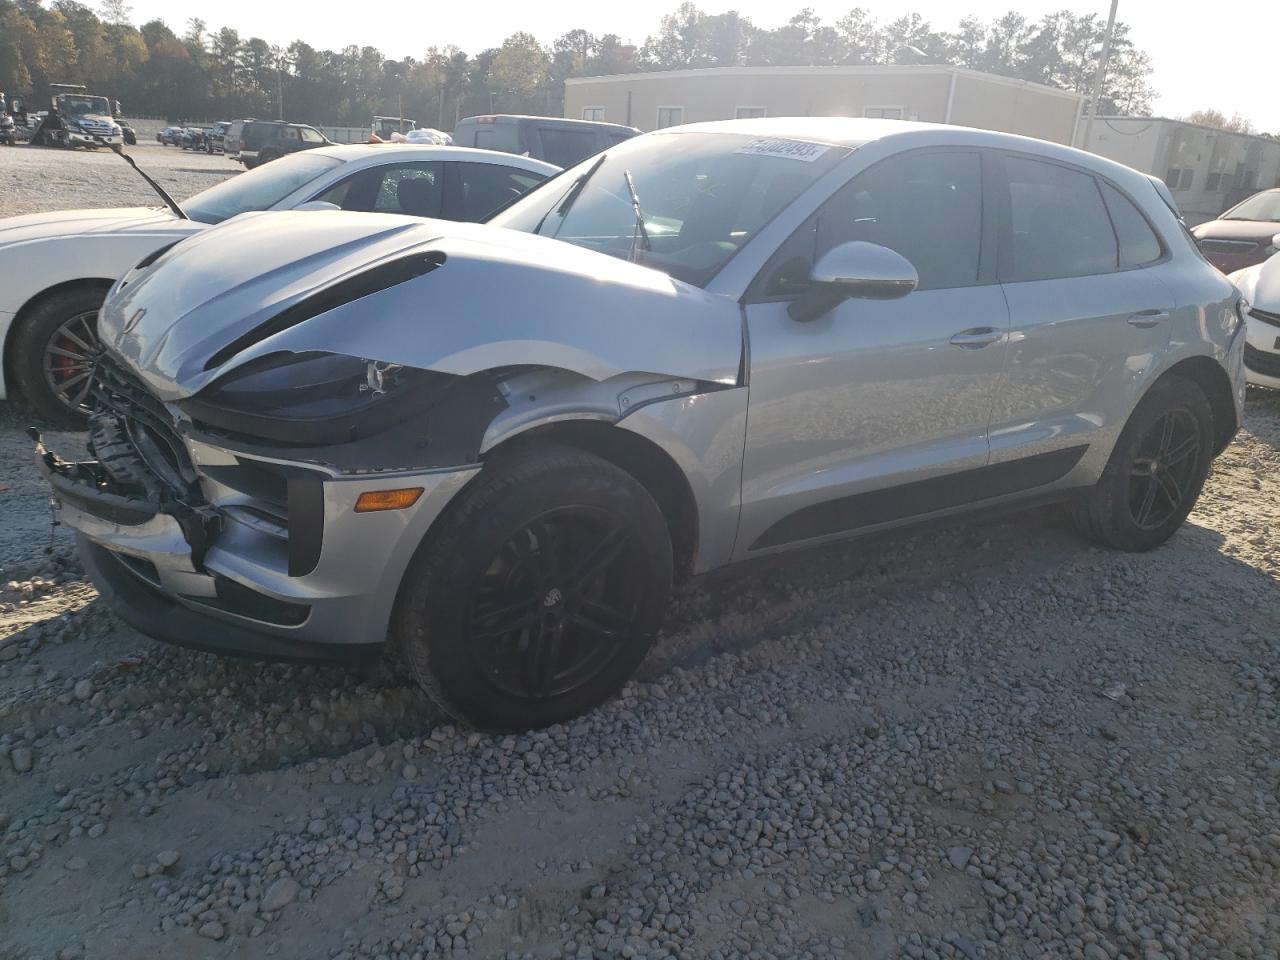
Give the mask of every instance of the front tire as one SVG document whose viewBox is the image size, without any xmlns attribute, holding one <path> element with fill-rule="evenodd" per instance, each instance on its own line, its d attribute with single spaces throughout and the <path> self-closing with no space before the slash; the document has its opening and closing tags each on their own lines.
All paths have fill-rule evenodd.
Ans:
<svg viewBox="0 0 1280 960">
<path fill-rule="evenodd" d="M 538 728 L 579 716 L 613 695 L 632 674 L 652 646 L 666 612 L 672 584 L 672 548 L 664 518 L 650 495 L 632 476 L 599 457 L 570 448 L 548 447 L 498 455 L 451 505 L 405 575 L 393 620 L 393 635 L 419 683 L 446 712 L 481 729 L 503 731 Z"/>
<path fill-rule="evenodd" d="M 1174 375 L 1159 380 L 1137 405 L 1123 431 L 1099 482 L 1076 507 L 1075 521 L 1082 534 L 1107 546 L 1128 551 L 1147 551 L 1165 542 L 1180 527 L 1194 506 L 1210 470 L 1214 445 L 1214 424 L 1212 408 L 1202 389 L 1194 382 Z"/>
<path fill-rule="evenodd" d="M 14 376 L 21 393 L 40 416 L 68 429 L 82 429 L 86 421 L 92 373 L 100 348 L 96 330 L 97 316 L 106 294 L 105 288 L 82 288 L 58 293 L 46 298 L 29 313 L 15 334 L 13 361 Z"/>
</svg>

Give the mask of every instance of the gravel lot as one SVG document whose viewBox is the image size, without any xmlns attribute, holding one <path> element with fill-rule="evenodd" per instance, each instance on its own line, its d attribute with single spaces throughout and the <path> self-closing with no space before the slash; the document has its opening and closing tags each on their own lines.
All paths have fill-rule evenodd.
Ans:
<svg viewBox="0 0 1280 960">
<path fill-rule="evenodd" d="M 1280 572 L 1280 398 L 1252 397 L 1244 432 L 1221 458 L 1189 525 L 1161 550 L 1128 556 L 1086 547 L 1053 510 L 818 551 L 698 580 L 682 591 L 660 647 L 622 697 L 576 723 L 529 736 L 486 737 L 443 721 L 392 664 L 367 673 L 238 663 L 151 643 L 117 621 L 87 583 L 51 517 L 14 409 L 0 419 L 0 958 L 300 957 L 634 957 L 1275 958 L 1280 955 L 1280 659 L 1276 576 Z M 0 213 L 94 202 L 147 202 L 115 158 L 22 149 L 0 152 Z M 137 155 L 181 194 L 211 181 L 227 162 L 141 147 Z M 54 446 L 69 453 L 81 439 L 53 433 Z"/>
<path fill-rule="evenodd" d="M 108 149 L 70 151 L 58 148 L 31 147 L 24 144 L 14 148 L 0 148 L 0 216 L 94 207 L 162 206 L 162 202 L 151 187 L 121 159 Z M 141 140 L 137 146 L 125 148 L 135 161 L 178 201 L 211 186 L 242 169 L 240 165 L 220 155 L 184 151 L 176 147 L 162 147 L 153 141 Z"/>
</svg>

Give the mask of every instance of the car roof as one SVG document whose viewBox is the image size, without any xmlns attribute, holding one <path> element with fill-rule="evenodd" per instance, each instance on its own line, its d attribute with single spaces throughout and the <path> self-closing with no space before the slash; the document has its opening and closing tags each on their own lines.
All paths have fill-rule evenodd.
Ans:
<svg viewBox="0 0 1280 960">
<path fill-rule="evenodd" d="M 780 117 L 701 122 L 661 129 L 645 136 L 691 133 L 728 133 L 763 138 L 803 139 L 855 148 L 880 140 L 891 141 L 900 148 L 935 146 L 961 146 L 996 149 L 1033 154 L 1082 167 L 1131 185 L 1149 178 L 1132 168 L 1092 153 L 1049 141 L 1014 134 L 948 124 L 886 119 L 838 117 Z"/>
<path fill-rule="evenodd" d="M 595 121 L 572 118 L 554 117 L 535 115 L 497 114 L 487 114 L 483 115 L 475 115 L 458 120 L 458 124 L 470 122 L 479 123 L 486 123 L 501 120 L 531 121 L 541 123 L 553 123 L 558 125 L 573 126 L 613 128 L 622 131 L 636 132 L 637 128 L 631 126 L 603 121 Z"/>
<path fill-rule="evenodd" d="M 411 158 L 424 160 L 465 161 L 512 166 L 549 175 L 559 172 L 561 168 L 547 162 L 524 156 L 483 149 L 448 145 L 397 143 L 351 144 L 320 147 L 306 152 L 335 158 L 347 163 Z"/>
</svg>

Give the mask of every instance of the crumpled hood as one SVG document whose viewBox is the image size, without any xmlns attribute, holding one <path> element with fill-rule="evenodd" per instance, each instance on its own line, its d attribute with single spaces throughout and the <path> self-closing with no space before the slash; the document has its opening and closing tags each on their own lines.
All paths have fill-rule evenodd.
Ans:
<svg viewBox="0 0 1280 960">
<path fill-rule="evenodd" d="M 737 380 L 742 343 L 739 305 L 652 270 L 561 242 L 498 228 L 379 214 L 307 211 L 246 214 L 190 238 L 147 268 L 125 277 L 105 303 L 98 328 L 105 345 L 130 364 L 160 398 L 172 401 L 196 393 L 215 378 L 256 357 L 280 351 L 327 351 L 461 375 L 497 367 L 524 364 L 560 367 L 600 380 L 634 370 L 727 383 Z M 444 261 L 434 270 L 329 309 L 311 309 L 316 295 L 392 260 L 429 254 Z M 290 308 L 306 318 L 267 336 L 263 326 Z"/>
<path fill-rule="evenodd" d="M 142 207 L 60 211 L 11 217 L 0 220 L 0 246 L 74 236 L 124 232 L 144 232 L 151 233 L 181 226 L 190 222 L 180 220 L 167 210 Z"/>
</svg>

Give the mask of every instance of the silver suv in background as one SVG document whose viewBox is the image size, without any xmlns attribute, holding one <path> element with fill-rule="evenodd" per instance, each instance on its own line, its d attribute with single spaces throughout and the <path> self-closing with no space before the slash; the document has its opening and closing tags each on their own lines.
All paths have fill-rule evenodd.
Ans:
<svg viewBox="0 0 1280 960">
<path fill-rule="evenodd" d="M 125 275 L 103 307 L 89 459 L 73 462 L 36 447 L 89 573 L 124 619 L 157 638 L 232 652 L 292 658 L 369 656 L 394 642 L 423 686 L 450 712 L 487 729 L 537 727 L 568 719 L 602 701 L 623 685 L 656 639 L 675 578 L 759 556 L 971 511 L 1063 501 L 1087 537 L 1120 550 L 1151 550 L 1173 535 L 1195 504 L 1213 459 L 1233 437 L 1242 414 L 1244 330 L 1239 292 L 1204 259 L 1151 178 L 1093 155 L 1012 135 L 896 121 L 802 118 L 694 124 L 633 138 L 549 181 L 480 226 L 337 212 L 242 214 Z"/>
<path fill-rule="evenodd" d="M 614 145 L 639 135 L 640 131 L 632 127 L 609 123 L 548 117 L 512 115 L 485 115 L 465 118 L 459 121 L 452 134 L 454 145 L 480 148 L 525 155 L 567 168 Z"/>
</svg>

